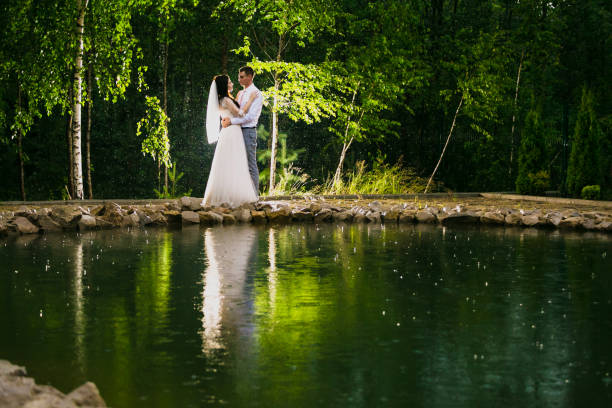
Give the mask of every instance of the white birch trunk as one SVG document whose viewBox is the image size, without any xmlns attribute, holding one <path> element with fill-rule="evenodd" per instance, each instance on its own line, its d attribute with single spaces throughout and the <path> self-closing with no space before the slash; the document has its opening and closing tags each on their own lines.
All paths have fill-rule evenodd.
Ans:
<svg viewBox="0 0 612 408">
<path fill-rule="evenodd" d="M 277 149 L 278 129 L 278 114 L 277 110 L 278 104 L 278 98 L 275 93 L 275 95 L 273 99 L 272 116 L 271 148 L 270 165 L 270 175 L 269 190 L 269 194 L 271 194 L 274 188 L 275 184 L 276 160 Z M 275 90 L 278 91 L 278 82 L 279 81 L 275 80 Z"/>
<path fill-rule="evenodd" d="M 83 51 L 84 47 L 83 43 L 84 25 L 85 14 L 88 2 L 88 0 L 76 0 L 77 6 L 79 13 L 77 21 L 77 38 L 78 44 L 74 77 L 74 92 L 72 132 L 73 176 L 75 188 L 73 199 L 84 199 L 83 187 L 82 164 L 81 139 L 81 124 L 82 120 L 81 116 L 82 94 L 82 78 L 81 73 L 83 66 Z"/>
<path fill-rule="evenodd" d="M 426 194 L 429 188 L 430 184 L 433 179 L 436 172 L 440 164 L 444 154 L 449 142 L 456 123 L 456 119 L 461 108 L 464 97 L 463 93 L 462 95 L 452 122 L 451 128 L 442 152 L 438 162 L 432 174 L 429 179 L 425 189 L 424 194 Z"/>
<path fill-rule="evenodd" d="M 518 98 L 520 79 L 524 55 L 524 50 L 522 50 L 521 57 L 518 69 L 516 84 L 515 91 L 515 95 L 513 107 L 512 125 L 511 132 L 511 145 L 510 158 L 509 175 L 512 176 L 512 172 L 514 156 L 514 140 L 515 126 L 517 110 Z"/>
</svg>

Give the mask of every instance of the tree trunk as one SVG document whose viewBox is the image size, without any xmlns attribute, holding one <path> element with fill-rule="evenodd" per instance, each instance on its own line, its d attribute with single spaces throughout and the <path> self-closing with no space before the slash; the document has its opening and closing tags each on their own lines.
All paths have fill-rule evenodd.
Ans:
<svg viewBox="0 0 612 408">
<path fill-rule="evenodd" d="M 73 116 L 71 110 L 67 118 L 66 137 L 68 152 L 69 169 L 68 174 L 68 181 L 67 192 L 70 200 L 74 195 L 74 188 L 73 165 L 73 147 L 72 126 Z M 74 93 L 72 87 L 70 87 L 69 92 L 69 97 L 70 103 L 73 103 L 73 97 Z"/>
<path fill-rule="evenodd" d="M 271 194 L 274 188 L 275 184 L 276 160 L 277 147 L 278 133 L 278 98 L 276 94 L 279 88 L 280 83 L 276 74 L 275 77 L 274 84 L 275 94 L 273 98 L 272 115 L 271 149 L 270 162 L 270 173 L 269 190 L 269 194 Z"/>
<path fill-rule="evenodd" d="M 24 169 L 23 150 L 22 145 L 23 131 L 20 127 L 17 132 L 18 152 L 19 165 L 20 181 L 20 185 L 21 197 L 22 201 L 26 201 L 25 185 L 24 176 Z M 21 94 L 21 86 L 18 86 L 18 111 L 20 112 L 22 107 Z"/>
<path fill-rule="evenodd" d="M 163 64 L 163 105 L 164 103 L 163 109 L 164 113 L 168 118 L 167 105 L 167 84 L 168 62 L 168 57 L 169 45 L 167 39 L 164 45 L 164 51 L 163 55 L 164 59 Z M 164 185 L 167 192 L 168 189 L 168 168 L 166 164 L 164 164 Z M 165 129 L 166 137 L 168 137 L 168 121 L 166 118 Z"/>
<path fill-rule="evenodd" d="M 336 189 L 339 185 L 341 179 L 343 164 L 347 152 L 354 139 L 352 136 L 349 141 L 343 143 L 343 145 L 338 165 L 333 179 L 332 186 L 332 190 L 336 191 Z"/>
<path fill-rule="evenodd" d="M 275 91 L 273 99 L 272 116 L 271 146 L 270 167 L 270 173 L 269 194 L 271 194 L 274 188 L 275 182 L 276 162 L 276 158 L 278 134 L 278 98 L 277 94 L 280 87 L 280 72 L 274 72 L 274 89 Z M 285 47 L 284 36 L 280 34 L 279 38 L 278 49 L 276 60 L 279 63 L 282 59 L 282 51 Z"/>
<path fill-rule="evenodd" d="M 429 188 L 431 182 L 440 164 L 442 159 L 451 137 L 453 131 L 455 126 L 456 120 L 464 98 L 464 95 L 462 94 L 461 98 L 454 116 L 450 131 L 443 149 L 438 162 L 431 176 L 428 181 L 426 188 L 424 192 L 426 194 Z"/>
<path fill-rule="evenodd" d="M 350 129 L 351 116 L 348 116 L 344 136 L 344 141 L 343 146 L 339 161 L 333 180 L 332 185 L 332 189 L 335 190 L 341 179 L 341 176 L 343 164 L 347 152 L 355 137 L 351 137 L 348 143 L 346 142 L 348 135 L 349 127 Z M 359 82 L 353 93 L 351 104 L 350 107 L 352 111 L 356 97 L 359 87 Z M 361 117 L 359 120 L 360 121 L 363 116 L 363 111 Z"/>
<path fill-rule="evenodd" d="M 88 68 L 87 93 L 88 98 L 87 105 L 88 119 L 87 123 L 86 142 L 86 171 L 88 191 L 88 199 L 93 199 L 92 185 L 91 174 L 91 157 L 90 153 L 91 139 L 92 109 L 93 98 L 92 93 L 92 72 L 93 68 L 91 63 L 89 63 Z"/>
<path fill-rule="evenodd" d="M 517 76 L 515 91 L 515 95 L 513 107 L 513 112 L 511 134 L 511 138 L 510 149 L 511 147 L 510 156 L 509 175 L 512 179 L 512 172 L 514 156 L 514 140 L 515 126 L 517 110 L 518 96 L 520 80 L 520 77 L 524 55 L 524 50 L 523 48 L 521 55 Z"/>
<path fill-rule="evenodd" d="M 75 96 L 73 106 L 72 134 L 73 178 L 75 186 L 74 199 L 84 199 L 83 187 L 82 166 L 81 140 L 82 136 L 81 129 L 82 79 L 81 73 L 83 66 L 83 50 L 84 46 L 83 42 L 84 24 L 85 14 L 88 2 L 88 0 L 76 0 L 77 6 L 79 13 L 77 21 L 77 38 L 78 44 L 74 77 L 74 84 Z"/>
</svg>

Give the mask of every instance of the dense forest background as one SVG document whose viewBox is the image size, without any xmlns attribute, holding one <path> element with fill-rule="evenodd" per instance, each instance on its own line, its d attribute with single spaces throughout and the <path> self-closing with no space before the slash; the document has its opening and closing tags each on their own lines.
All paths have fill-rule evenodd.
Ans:
<svg viewBox="0 0 612 408">
<path fill-rule="evenodd" d="M 258 134 L 262 192 L 268 192 L 271 155 L 276 163 L 275 191 L 341 191 L 358 169 L 380 176 L 397 171 L 405 177 L 399 191 L 411 187 L 419 192 L 436 168 L 434 188 L 458 191 L 515 191 L 537 194 L 553 190 L 569 196 L 580 196 L 587 187 L 587 198 L 611 198 L 612 183 L 612 2 L 605 0 L 337 0 L 215 0 L 70 0 L 3 0 L 0 9 L 0 200 L 43 200 L 76 197 L 75 154 L 82 155 L 84 198 L 150 198 L 168 182 L 170 194 L 202 196 L 215 147 L 206 143 L 205 116 L 209 87 L 214 74 L 228 73 L 237 87 L 237 68 L 250 63 L 256 70 L 255 83 L 266 96 Z M 175 166 L 165 172 L 164 161 Z"/>
</svg>

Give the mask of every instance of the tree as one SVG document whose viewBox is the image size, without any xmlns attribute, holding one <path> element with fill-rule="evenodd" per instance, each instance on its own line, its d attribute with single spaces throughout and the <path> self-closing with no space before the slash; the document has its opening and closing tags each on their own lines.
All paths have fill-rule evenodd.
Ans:
<svg viewBox="0 0 612 408">
<path fill-rule="evenodd" d="M 145 116 L 137 123 L 137 136 L 145 135 L 141 148 L 143 155 L 149 154 L 155 160 L 159 163 L 163 164 L 165 168 L 173 167 L 170 158 L 170 143 L 168 137 L 167 125 L 169 120 L 160 104 L 158 97 L 152 97 L 146 96 L 146 107 Z M 167 186 L 165 191 L 168 191 Z"/>
<path fill-rule="evenodd" d="M 544 192 L 548 186 L 549 178 L 549 174 L 545 168 L 545 161 L 544 128 L 540 118 L 540 113 L 541 109 L 537 107 L 533 107 L 526 116 L 524 128 L 521 137 L 521 142 L 518 153 L 518 174 L 516 180 L 516 192 L 523 194 L 540 194 Z"/>
<path fill-rule="evenodd" d="M 397 136 L 399 122 L 384 116 L 406 100 L 405 96 L 422 86 L 423 72 L 424 67 L 417 53 L 420 44 L 418 32 L 419 23 L 411 3 L 388 1 L 368 3 L 366 7 L 357 7 L 348 0 L 343 7 L 352 11 L 343 13 L 336 19 L 338 36 L 343 40 L 331 44 L 329 53 L 334 62 L 329 65 L 340 78 L 341 86 L 337 86 L 335 91 L 340 102 L 339 107 L 329 129 L 342 145 L 337 166 L 332 181 L 332 188 L 339 188 L 341 184 L 342 171 L 347 152 L 353 143 L 366 140 L 382 142 L 387 135 Z M 404 107 L 408 112 L 412 112 L 411 107 L 405 102 Z"/>
<path fill-rule="evenodd" d="M 275 180 L 279 114 L 287 114 L 291 120 L 317 121 L 334 113 L 333 101 L 326 98 L 324 91 L 331 81 L 326 71 L 320 69 L 315 63 L 285 62 L 285 52 L 293 39 L 301 48 L 308 42 L 314 41 L 316 34 L 333 27 L 335 12 L 333 2 L 321 0 L 286 1 L 270 0 L 257 1 L 253 0 L 230 0 L 219 5 L 217 13 L 231 8 L 245 16 L 245 24 L 253 22 L 256 28 L 252 31 L 257 47 L 251 47 L 249 36 L 245 37 L 245 44 L 237 51 L 253 58 L 250 63 L 257 73 L 264 73 L 270 76 L 271 84 L 264 92 L 264 96 L 272 100 L 270 108 L 272 116 L 271 135 L 270 177 L 269 192 L 274 189 Z M 272 43 L 267 38 L 276 38 Z M 258 30 L 266 31 L 257 35 Z"/>
<path fill-rule="evenodd" d="M 600 147 L 601 131 L 595 110 L 595 103 L 593 94 L 588 88 L 584 87 L 574 133 L 571 142 L 572 143 L 567 175 L 567 185 L 568 193 L 575 197 L 579 197 L 583 188 L 588 185 L 598 185 L 602 184 L 600 154 Z"/>
</svg>

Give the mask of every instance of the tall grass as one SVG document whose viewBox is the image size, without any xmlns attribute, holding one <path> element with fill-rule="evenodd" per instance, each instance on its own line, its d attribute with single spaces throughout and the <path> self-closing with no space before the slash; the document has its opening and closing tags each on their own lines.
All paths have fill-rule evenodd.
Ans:
<svg viewBox="0 0 612 408">
<path fill-rule="evenodd" d="M 331 195 L 387 194 L 415 194 L 424 192 L 428 179 L 417 175 L 414 169 L 403 167 L 400 160 L 396 164 L 390 165 L 380 160 L 374 163 L 373 169 L 368 170 L 365 161 L 358 161 L 353 169 L 345 172 L 339 183 L 333 184 L 333 179 L 329 178 L 324 184 L 317 184 L 317 180 L 313 179 L 299 168 L 290 165 L 279 169 L 279 178 L 273 191 L 264 193 L 269 196 L 288 195 L 316 195 L 320 194 Z M 432 191 L 444 191 L 444 185 L 440 182 L 434 181 Z"/>
<path fill-rule="evenodd" d="M 333 185 L 333 181 L 329 179 L 325 189 L 325 194 L 399 194 L 422 193 L 427 185 L 427 179 L 418 176 L 413 168 L 406 168 L 401 165 L 401 160 L 394 165 L 390 165 L 379 160 L 374 165 L 372 169 L 368 170 L 364 160 L 357 162 L 354 170 L 343 176 L 340 182 Z M 435 182 L 435 190 L 440 191 L 443 187 L 441 183 Z"/>
</svg>

